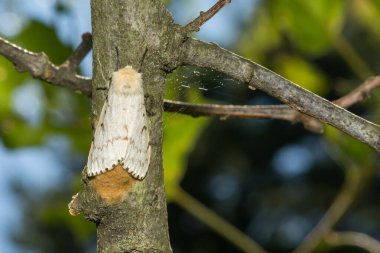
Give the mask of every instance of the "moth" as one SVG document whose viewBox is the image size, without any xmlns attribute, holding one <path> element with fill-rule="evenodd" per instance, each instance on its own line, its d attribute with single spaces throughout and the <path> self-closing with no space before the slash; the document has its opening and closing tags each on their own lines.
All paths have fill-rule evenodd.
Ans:
<svg viewBox="0 0 380 253">
<path fill-rule="evenodd" d="M 135 178 L 141 180 L 146 176 L 149 167 L 151 147 L 149 143 L 149 134 L 148 123 L 144 101 L 144 96 L 141 73 L 139 73 L 130 66 L 127 66 L 114 72 L 109 83 L 108 96 L 102 108 L 95 131 L 88 158 L 87 167 L 87 175 L 91 177 L 97 175 L 104 173 L 120 165 L 126 170 Z"/>
</svg>

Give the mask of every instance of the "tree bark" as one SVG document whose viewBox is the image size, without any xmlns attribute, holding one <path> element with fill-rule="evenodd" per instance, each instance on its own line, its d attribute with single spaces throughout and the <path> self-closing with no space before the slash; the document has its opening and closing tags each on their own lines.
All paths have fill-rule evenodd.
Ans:
<svg viewBox="0 0 380 253">
<path fill-rule="evenodd" d="M 94 221 L 97 225 L 97 252 L 171 252 L 168 232 L 166 202 L 163 177 L 162 152 L 162 128 L 163 94 L 166 72 L 162 67 L 164 47 L 168 46 L 172 37 L 169 32 L 173 29 L 173 20 L 160 0 L 131 0 L 117 1 L 91 0 L 93 39 L 93 70 L 92 109 L 96 119 L 99 115 L 107 93 L 107 82 L 113 71 L 130 64 L 135 69 L 142 73 L 146 108 L 149 121 L 151 152 L 150 164 L 147 176 L 141 181 L 130 178 L 124 179 L 129 183 L 122 185 L 119 179 L 125 176 L 120 174 L 123 170 L 113 170 L 93 179 L 87 180 L 85 174 L 82 188 L 71 204 L 70 208 L 73 213 L 82 212 L 86 218 Z M 99 184 L 109 189 L 113 188 L 118 190 L 122 189 L 124 197 L 114 199 L 113 192 L 108 192 L 108 197 L 99 193 Z M 112 173 L 116 176 L 114 182 L 110 178 Z"/>
</svg>

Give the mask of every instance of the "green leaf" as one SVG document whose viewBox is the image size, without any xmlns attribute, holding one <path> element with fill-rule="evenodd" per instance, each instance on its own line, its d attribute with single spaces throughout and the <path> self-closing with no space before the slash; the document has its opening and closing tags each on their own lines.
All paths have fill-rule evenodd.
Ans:
<svg viewBox="0 0 380 253">
<path fill-rule="evenodd" d="M 269 2 L 270 12 L 271 16 L 279 28 L 288 35 L 288 37 L 298 48 L 306 53 L 313 54 L 321 54 L 330 49 L 330 40 L 332 32 L 335 34 L 340 32 L 344 15 L 344 1 L 340 0 L 336 0 L 332 1 L 328 0 L 309 1 L 299 0 L 277 0 Z"/>
<path fill-rule="evenodd" d="M 236 47 L 240 54 L 253 60 L 259 63 L 263 63 L 266 53 L 280 46 L 282 40 L 279 31 L 268 14 L 263 8 L 259 8 L 255 14 L 255 21 L 253 25 L 243 34 Z"/>
<path fill-rule="evenodd" d="M 173 188 L 175 188 L 181 181 L 184 175 L 186 167 L 187 157 L 190 152 L 197 141 L 204 128 L 209 120 L 208 118 L 193 118 L 189 116 L 181 115 L 176 115 L 165 113 L 164 116 L 164 135 L 163 154 L 165 178 L 165 183 L 168 201 L 170 201 Z"/>
<path fill-rule="evenodd" d="M 173 191 L 178 185 L 182 179 L 186 170 L 187 156 L 197 141 L 204 128 L 209 120 L 208 118 L 195 118 L 177 113 L 164 113 L 164 120 L 163 129 L 164 133 L 163 148 L 163 153 L 165 180 L 165 185 L 168 201 L 170 201 Z M 199 76 L 193 74 L 195 69 L 192 67 L 186 67 L 184 68 L 180 68 L 168 77 L 165 87 L 165 98 L 169 99 L 190 101 L 205 102 L 198 88 L 194 88 L 189 89 L 187 88 L 183 90 L 179 88 L 182 84 L 190 87 L 193 84 L 198 82 Z"/>
<path fill-rule="evenodd" d="M 378 21 L 380 14 L 380 0 L 363 0 L 359 1 L 352 1 L 352 5 L 353 5 L 351 9 L 353 13 L 356 17 L 357 22 L 369 28 L 371 34 L 375 34 L 378 37 L 380 37 L 380 32 L 379 28 Z"/>
</svg>

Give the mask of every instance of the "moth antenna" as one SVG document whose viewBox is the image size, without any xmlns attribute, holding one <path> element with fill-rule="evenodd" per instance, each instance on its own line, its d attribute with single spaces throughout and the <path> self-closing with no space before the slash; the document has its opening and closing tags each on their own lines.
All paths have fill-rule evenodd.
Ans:
<svg viewBox="0 0 380 253">
<path fill-rule="evenodd" d="M 141 73 L 142 68 L 146 55 L 148 51 L 148 48 L 145 48 L 145 50 L 142 56 L 142 58 L 140 62 L 141 62 L 139 67 L 137 71 L 140 73 Z"/>
<path fill-rule="evenodd" d="M 119 55 L 119 51 L 117 46 L 115 46 L 116 54 L 116 70 L 119 70 L 120 69 L 120 65 L 122 64 L 120 64 Z"/>
</svg>

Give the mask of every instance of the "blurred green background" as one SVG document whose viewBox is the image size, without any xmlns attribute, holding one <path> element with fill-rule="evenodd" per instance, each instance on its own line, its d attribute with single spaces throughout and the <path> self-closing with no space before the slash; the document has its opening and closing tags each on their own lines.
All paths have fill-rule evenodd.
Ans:
<svg viewBox="0 0 380 253">
<path fill-rule="evenodd" d="M 339 193 L 349 199 L 338 210 L 347 211 L 334 228 L 338 231 L 356 231 L 380 240 L 380 223 L 378 155 L 362 144 L 328 126 L 322 136 L 305 131 L 302 126 L 274 120 L 198 118 L 182 115 L 178 112 L 164 114 L 164 161 L 171 241 L 175 253 L 229 252 L 243 252 L 240 240 L 244 234 L 270 252 L 291 252 L 319 222 Z M 95 225 L 84 220 L 82 216 L 73 217 L 68 214 L 67 205 L 71 197 L 79 188 L 81 171 L 86 161 L 91 138 L 90 100 L 82 95 L 32 79 L 29 74 L 18 73 L 6 59 L 0 56 L 0 168 L 3 174 L 0 178 L 0 251 L 4 253 L 31 252 L 95 252 Z M 203 40 L 215 42 L 278 73 L 304 87 L 330 100 L 343 96 L 380 70 L 380 0 L 317 0 L 234 0 L 203 26 L 196 36 Z M 89 0 L 5 0 L 0 3 L 0 36 L 35 52 L 44 51 L 56 65 L 64 62 L 79 42 L 81 34 L 90 30 Z M 259 91 L 253 91 L 225 75 L 209 70 L 189 66 L 178 69 L 168 77 L 165 98 L 196 103 L 243 104 L 279 104 L 276 100 Z M 196 1 L 173 0 L 165 2 L 178 23 L 185 24 L 197 16 L 199 11 L 208 9 L 215 1 Z M 374 123 L 379 122 L 379 92 L 375 90 L 367 100 L 349 109 Z M 333 247 L 331 241 L 325 239 L 318 247 L 318 252 L 366 252 L 356 247 Z M 80 73 L 91 76 L 91 55 L 81 65 Z M 233 232 L 234 227 L 243 233 Z"/>
</svg>

